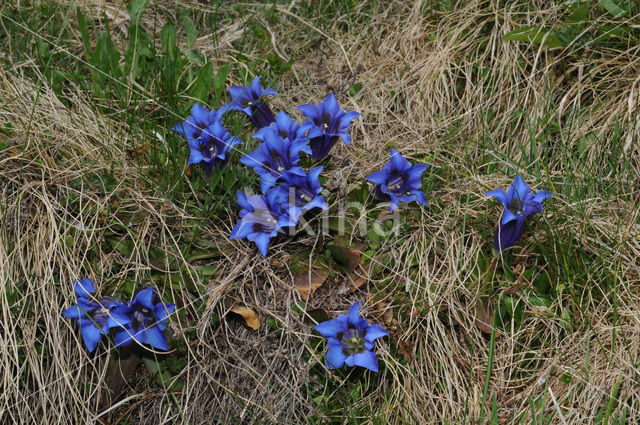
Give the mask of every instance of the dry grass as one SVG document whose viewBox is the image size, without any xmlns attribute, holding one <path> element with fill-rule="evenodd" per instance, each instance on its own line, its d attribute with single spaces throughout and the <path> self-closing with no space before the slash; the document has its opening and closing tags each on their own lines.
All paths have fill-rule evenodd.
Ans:
<svg viewBox="0 0 640 425">
<path fill-rule="evenodd" d="M 599 422 L 617 381 L 621 382 L 610 411 L 613 419 L 626 411 L 628 423 L 640 423 L 638 296 L 640 280 L 639 187 L 640 148 L 636 132 L 640 65 L 636 45 L 625 50 L 589 48 L 549 49 L 502 41 L 503 34 L 523 24 L 556 23 L 564 12 L 552 2 L 535 2 L 531 9 L 472 0 L 444 13 L 422 8 L 422 2 L 391 1 L 373 7 L 366 1 L 321 29 L 322 17 L 308 20 L 297 5 L 278 8 L 279 22 L 268 27 L 279 55 L 297 60 L 281 82 L 276 107 L 319 101 L 332 88 L 342 105 L 363 114 L 353 125 L 351 146 L 336 146 L 327 187 L 332 190 L 355 185 L 387 160 L 389 141 L 414 158 L 428 158 L 432 164 L 430 203 L 412 222 L 412 231 L 385 242 L 394 261 L 355 295 L 337 296 L 343 278 L 338 274 L 310 298 L 307 309 L 322 308 L 334 315 L 359 298 L 369 319 L 381 322 L 390 308 L 395 319 L 386 325 L 392 334 L 377 351 L 385 367 L 370 391 L 352 405 L 364 413 L 357 423 L 460 423 L 487 422 L 491 405 L 482 398 L 490 349 L 489 337 L 477 327 L 475 311 L 487 280 L 501 291 L 514 283 L 503 279 L 499 257 L 478 277 L 478 261 L 487 254 L 496 209 L 482 194 L 489 188 L 506 187 L 514 170 L 541 187 L 554 187 L 554 207 L 545 211 L 544 226 L 553 229 L 534 238 L 558 258 L 545 262 L 530 233 L 515 251 L 514 263 L 524 268 L 536 267 L 560 280 L 566 254 L 561 245 L 570 242 L 577 253 L 591 261 L 589 276 L 567 275 L 562 282 L 577 282 L 559 293 L 550 309 L 528 307 L 525 321 L 496 339 L 488 396 L 495 396 L 501 424 L 531 415 L 533 398 L 542 396 L 536 414 L 561 424 L 552 393 L 567 423 Z M 0 151 L 0 306 L 0 419 L 4 423 L 85 423 L 97 416 L 114 424 L 127 413 L 129 423 L 305 423 L 317 406 L 306 387 L 321 392 L 322 384 L 308 374 L 311 364 L 305 360 L 312 325 L 292 309 L 299 300 L 287 262 L 289 243 L 275 244 L 268 259 L 256 257 L 252 246 L 237 242 L 218 259 L 197 263 L 217 266 L 214 278 L 201 276 L 181 254 L 181 241 L 196 228 L 183 205 L 175 205 L 150 188 L 124 151 L 134 137 L 124 125 L 98 113 L 81 93 L 71 93 L 65 106 L 45 83 L 41 88 L 15 68 L 0 70 L 0 123 L 12 122 L 14 135 L 0 137 L 10 147 Z M 132 280 L 144 285 L 155 267 L 184 267 L 173 281 L 193 280 L 200 289 L 200 297 L 175 288 L 163 294 L 187 313 L 171 321 L 173 336 L 187 343 L 187 364 L 180 376 L 186 384 L 182 393 L 168 394 L 140 375 L 129 397 L 101 415 L 97 400 L 104 396 L 108 354 L 114 349 L 102 345 L 95 356 L 85 351 L 74 326 L 59 314 L 71 302 L 72 281 L 89 275 L 99 282 L 100 292 Z M 234 63 L 243 24 L 236 22 L 220 28 L 216 63 Z M 82 8 L 106 11 L 114 31 L 125 37 L 126 12 L 119 3 L 83 2 Z M 255 333 L 227 313 L 238 303 L 253 307 L 261 317 L 261 328 Z M 223 217 L 203 228 L 200 237 L 225 245 L 234 219 Z M 615 185 L 614 196 L 587 187 L 581 200 L 566 194 L 570 187 L 593 184 L 594 178 Z M 121 230 L 134 247 L 129 254 L 105 248 L 106 234 Z M 111 174 L 121 184 L 106 196 L 97 178 L 91 187 L 80 176 Z M 150 246 L 163 247 L 162 265 L 149 264 Z M 355 98 L 344 94 L 354 79 L 365 87 Z M 212 44 L 202 37 L 196 46 L 213 59 Z M 527 159 L 532 139 L 539 155 L 531 164 Z M 244 5 L 265 21 L 262 5 Z M 321 238 L 300 239 L 297 246 L 321 244 Z M 619 152 L 620 160 L 606 173 L 612 152 Z M 122 211 L 137 212 L 138 219 L 125 222 Z M 242 52 L 256 61 L 265 52 Z M 207 298 L 205 310 L 197 315 L 194 308 Z M 406 355 L 392 353 L 391 347 L 406 347 Z M 559 122 L 557 131 L 549 132 L 549 120 Z"/>
</svg>

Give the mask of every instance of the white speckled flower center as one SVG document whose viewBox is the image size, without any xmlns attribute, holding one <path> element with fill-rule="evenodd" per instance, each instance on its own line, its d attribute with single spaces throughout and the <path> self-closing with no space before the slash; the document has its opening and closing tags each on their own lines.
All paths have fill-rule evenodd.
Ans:
<svg viewBox="0 0 640 425">
<path fill-rule="evenodd" d="M 345 355 L 351 355 L 365 351 L 363 335 L 360 329 L 350 327 L 342 336 L 341 340 L 343 347 L 343 351 Z"/>
</svg>

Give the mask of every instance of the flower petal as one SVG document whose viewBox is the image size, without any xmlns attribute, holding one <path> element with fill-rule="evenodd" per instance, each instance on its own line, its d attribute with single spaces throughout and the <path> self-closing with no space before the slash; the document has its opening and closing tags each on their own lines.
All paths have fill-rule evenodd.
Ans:
<svg viewBox="0 0 640 425">
<path fill-rule="evenodd" d="M 259 174 L 261 179 L 260 182 L 261 189 L 262 193 L 267 193 L 268 190 L 275 185 L 277 178 L 277 177 L 267 172 L 266 172 Z"/>
<path fill-rule="evenodd" d="M 79 319 L 86 316 L 83 310 L 76 304 L 74 304 L 68 308 L 64 310 L 63 310 L 61 314 L 70 319 Z"/>
<path fill-rule="evenodd" d="M 93 352 L 101 338 L 102 333 L 91 321 L 87 321 L 85 325 L 81 326 L 81 332 L 85 345 L 89 352 Z"/>
<path fill-rule="evenodd" d="M 234 227 L 229 236 L 232 239 L 243 239 L 247 237 L 251 233 L 252 229 L 252 224 L 242 219 L 234 226 Z"/>
<path fill-rule="evenodd" d="M 267 256 L 268 247 L 270 239 L 269 235 L 265 234 L 261 234 L 255 238 L 254 241 L 256 244 L 260 252 L 263 256 Z"/>
<path fill-rule="evenodd" d="M 340 320 L 340 318 L 330 320 L 320 323 L 313 328 L 323 336 L 323 337 L 327 338 L 336 337 L 338 333 L 347 331 L 347 324 L 345 320 Z"/>
<path fill-rule="evenodd" d="M 420 204 L 425 206 L 428 205 L 427 200 L 426 202 L 426 197 L 422 191 L 420 190 L 413 190 L 411 193 L 415 199 L 414 200 Z"/>
<path fill-rule="evenodd" d="M 315 117 L 316 113 L 316 106 L 312 104 L 302 104 L 304 105 L 300 105 L 296 108 L 302 112 L 304 116 L 313 121 Z"/>
<path fill-rule="evenodd" d="M 114 338 L 115 346 L 119 347 L 122 346 L 126 346 L 130 345 L 133 341 L 132 335 L 134 332 L 130 327 L 126 327 L 116 333 Z"/>
<path fill-rule="evenodd" d="M 381 170 L 370 174 L 365 178 L 375 184 L 385 186 L 389 175 L 389 171 L 386 167 Z"/>
<path fill-rule="evenodd" d="M 152 309 L 154 308 L 153 301 L 154 290 L 153 287 L 146 287 L 139 291 L 134 297 L 134 302 L 135 302 L 147 308 Z"/>
<path fill-rule="evenodd" d="M 355 325 L 361 321 L 361 319 L 359 315 L 360 307 L 360 303 L 361 302 L 357 301 L 349 308 L 348 314 L 349 322 Z"/>
<path fill-rule="evenodd" d="M 165 336 L 163 332 L 158 329 L 157 326 L 153 326 L 141 331 L 146 334 L 146 339 L 150 345 L 154 348 L 166 351 L 168 350 L 167 341 Z"/>
<path fill-rule="evenodd" d="M 195 104 L 194 104 L 190 111 L 192 116 L 195 118 L 196 122 L 206 123 L 209 122 L 210 112 L 212 112 L 208 109 L 197 103 Z"/>
<path fill-rule="evenodd" d="M 375 353 L 368 350 L 363 351 L 365 352 L 355 354 L 350 357 L 353 357 L 353 363 L 358 366 L 366 368 L 374 372 L 379 372 L 378 365 L 378 359 Z"/>
<path fill-rule="evenodd" d="M 126 327 L 127 325 L 131 324 L 132 320 L 130 317 L 113 311 L 110 311 L 107 321 L 107 325 L 108 329 L 117 327 L 122 328 Z"/>
<path fill-rule="evenodd" d="M 157 318 L 158 322 L 165 322 L 168 317 L 175 311 L 175 304 L 158 303 L 154 308 L 154 312 Z"/>
<path fill-rule="evenodd" d="M 390 334 L 383 328 L 383 327 L 378 324 L 373 324 L 367 329 L 365 337 L 365 341 L 372 342 L 376 339 Z"/>
<path fill-rule="evenodd" d="M 344 366 L 346 356 L 345 356 L 343 352 L 342 347 L 330 347 L 326 355 L 325 366 L 330 369 L 334 369 L 341 368 Z"/>
<path fill-rule="evenodd" d="M 498 226 L 494 240 L 494 248 L 496 252 L 499 252 L 514 245 L 517 240 L 522 236 L 525 228 L 525 223 L 524 216 L 521 215 L 512 220 L 505 225 Z"/>
<path fill-rule="evenodd" d="M 512 186 L 515 190 L 516 199 L 523 201 L 527 199 L 527 195 L 528 195 L 530 191 L 529 187 L 519 175 L 515 177 Z"/>
<path fill-rule="evenodd" d="M 325 98 L 323 102 L 325 112 L 327 112 L 332 115 L 335 115 L 341 111 L 341 109 L 338 103 L 334 94 L 333 93 L 329 93 Z"/>
<path fill-rule="evenodd" d="M 251 204 L 250 205 L 245 194 L 239 190 L 237 192 L 237 202 L 239 206 L 243 209 L 248 210 L 249 212 L 253 211 L 253 208 Z"/>
<path fill-rule="evenodd" d="M 355 111 L 351 110 L 345 113 L 345 114 L 341 119 L 342 128 L 347 127 L 351 120 L 356 119 L 354 118 L 360 117 L 361 114 Z"/>
<path fill-rule="evenodd" d="M 188 160 L 188 164 L 193 164 L 200 163 L 204 158 L 202 154 L 203 153 L 198 150 L 192 149 L 191 151 L 190 149 L 190 154 Z"/>
<path fill-rule="evenodd" d="M 507 208 L 512 201 L 507 195 L 503 188 L 499 188 L 485 193 L 486 196 L 489 196 L 494 197 L 500 202 Z"/>
<path fill-rule="evenodd" d="M 89 298 L 90 294 L 95 293 L 94 285 L 93 281 L 89 278 L 78 280 L 73 283 L 75 293 L 78 297 L 83 298 Z"/>
<path fill-rule="evenodd" d="M 541 203 L 552 196 L 553 196 L 553 192 L 548 191 L 544 190 L 539 190 L 536 194 L 533 199 L 535 201 Z"/>
</svg>

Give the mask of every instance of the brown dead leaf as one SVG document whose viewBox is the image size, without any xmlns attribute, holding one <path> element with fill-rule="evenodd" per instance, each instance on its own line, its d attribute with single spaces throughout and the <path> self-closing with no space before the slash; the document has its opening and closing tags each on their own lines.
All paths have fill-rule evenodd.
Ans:
<svg viewBox="0 0 640 425">
<path fill-rule="evenodd" d="M 403 340 L 403 332 L 397 332 L 393 337 L 396 342 L 399 346 L 398 349 L 398 353 L 402 354 L 408 361 L 412 360 L 415 349 L 416 344 L 408 341 Z"/>
<path fill-rule="evenodd" d="M 389 307 L 387 311 L 383 314 L 383 318 L 385 322 L 385 323 L 390 324 L 392 323 L 393 317 L 393 308 Z"/>
<path fill-rule="evenodd" d="M 361 256 L 360 251 L 350 246 L 343 240 L 336 237 L 334 244 L 328 246 L 332 256 L 345 270 L 347 272 L 352 272 L 359 264 L 360 258 Z"/>
<path fill-rule="evenodd" d="M 144 144 L 132 149 L 131 148 L 125 149 L 125 153 L 127 157 L 129 160 L 133 160 L 140 156 L 144 156 L 145 155 L 149 152 L 151 146 L 152 145 L 148 142 Z"/>
<path fill-rule="evenodd" d="M 475 308 L 475 323 L 480 331 L 487 334 L 491 334 L 492 330 L 493 316 L 493 307 L 490 303 L 488 299 L 482 298 L 477 301 Z M 500 332 L 496 329 L 495 334 L 496 338 L 500 336 Z"/>
<path fill-rule="evenodd" d="M 349 274 L 348 279 L 347 287 L 342 289 L 341 293 L 350 293 L 354 292 L 369 282 L 370 278 L 370 274 L 373 269 L 373 265 L 371 261 L 368 261 L 364 263 L 357 266 L 353 272 Z"/>
<path fill-rule="evenodd" d="M 250 328 L 257 331 L 260 325 L 259 317 L 254 310 L 247 307 L 238 306 L 231 309 L 231 312 L 240 315 L 244 320 L 246 325 Z"/>
<path fill-rule="evenodd" d="M 328 270 L 322 267 L 312 267 L 311 272 L 307 269 L 295 275 L 294 282 L 295 287 L 301 297 L 306 299 L 316 291 L 325 282 L 329 275 Z"/>
</svg>

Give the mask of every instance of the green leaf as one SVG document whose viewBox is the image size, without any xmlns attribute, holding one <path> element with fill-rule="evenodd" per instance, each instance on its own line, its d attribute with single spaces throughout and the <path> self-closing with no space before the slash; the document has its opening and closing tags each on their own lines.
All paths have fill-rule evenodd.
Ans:
<svg viewBox="0 0 640 425">
<path fill-rule="evenodd" d="M 588 21 L 590 9 L 591 8 L 584 6 L 580 7 L 577 7 L 566 20 L 569 23 L 578 23 Z"/>
<path fill-rule="evenodd" d="M 529 303 L 530 303 L 534 306 L 549 308 L 551 307 L 552 303 L 551 299 L 546 295 L 542 295 L 530 294 L 528 298 Z"/>
<path fill-rule="evenodd" d="M 216 99 L 220 99 L 222 97 L 225 90 L 227 77 L 230 71 L 230 68 L 228 64 L 226 64 L 220 68 L 213 79 L 213 88 Z"/>
<path fill-rule="evenodd" d="M 625 16 L 627 12 L 621 5 L 622 2 L 614 0 L 600 0 L 599 4 L 609 12 L 609 13 L 615 17 Z"/>
<path fill-rule="evenodd" d="M 195 41 L 197 37 L 198 33 L 194 23 L 188 16 L 184 16 L 182 22 L 184 28 L 187 36 L 187 42 L 189 47 L 191 47 Z"/>
<path fill-rule="evenodd" d="M 581 25 L 577 25 L 569 25 L 563 28 L 556 33 L 558 37 L 566 46 L 572 42 L 582 34 Z"/>
<path fill-rule="evenodd" d="M 163 49 L 166 53 L 168 57 L 171 61 L 175 61 L 178 56 L 179 52 L 176 42 L 177 38 L 176 33 L 176 28 L 174 24 L 169 22 L 162 27 L 161 34 L 161 42 Z"/>
<path fill-rule="evenodd" d="M 137 25 L 140 21 L 145 8 L 146 8 L 147 0 L 132 0 L 127 6 L 127 10 L 128 10 L 132 25 Z"/>
<path fill-rule="evenodd" d="M 363 86 L 362 83 L 358 82 L 357 82 L 350 87 L 348 92 L 349 96 L 353 97 L 361 90 Z"/>
<path fill-rule="evenodd" d="M 81 34 L 81 38 L 83 46 L 84 52 L 88 62 L 91 62 L 91 48 L 90 37 L 88 29 L 87 21 L 86 17 L 82 11 L 80 7 L 78 7 L 77 10 L 78 26 Z"/>
<path fill-rule="evenodd" d="M 125 68 L 131 73 L 134 80 L 141 76 L 146 70 L 146 63 L 155 57 L 151 40 L 146 30 L 139 25 L 131 25 L 128 30 L 130 42 L 127 50 L 125 54 Z"/>
<path fill-rule="evenodd" d="M 508 32 L 503 36 L 503 40 L 508 41 L 516 41 L 533 43 L 539 45 L 543 43 L 546 46 L 550 48 L 555 48 L 562 47 L 566 44 L 559 38 L 555 32 L 540 26 L 531 26 Z"/>
<path fill-rule="evenodd" d="M 191 88 L 191 96 L 200 100 L 206 103 L 209 90 L 213 77 L 213 66 L 211 63 L 207 63 L 206 65 L 202 67 L 198 73 L 198 75 Z"/>
<path fill-rule="evenodd" d="M 521 323 L 523 314 L 523 307 L 518 301 L 518 300 L 511 296 L 504 296 L 501 300 L 503 306 L 509 315 L 513 318 L 516 323 Z"/>
<path fill-rule="evenodd" d="M 51 55 L 48 43 L 40 39 L 36 39 L 36 47 L 39 55 L 44 62 L 48 61 Z"/>
<path fill-rule="evenodd" d="M 380 240 L 380 236 L 373 228 L 371 229 L 370 229 L 367 235 L 367 239 L 370 241 L 378 241 Z"/>
<path fill-rule="evenodd" d="M 183 51 L 184 56 L 191 62 L 196 63 L 199 65 L 204 65 L 206 62 L 206 58 L 204 54 L 196 50 L 192 49 L 187 49 Z"/>
<path fill-rule="evenodd" d="M 176 392 L 181 390 L 184 386 L 184 382 L 181 380 L 174 377 L 169 370 L 164 369 L 161 363 L 151 357 L 144 356 L 142 359 L 145 366 L 156 383 L 164 388 L 169 392 Z"/>
</svg>

